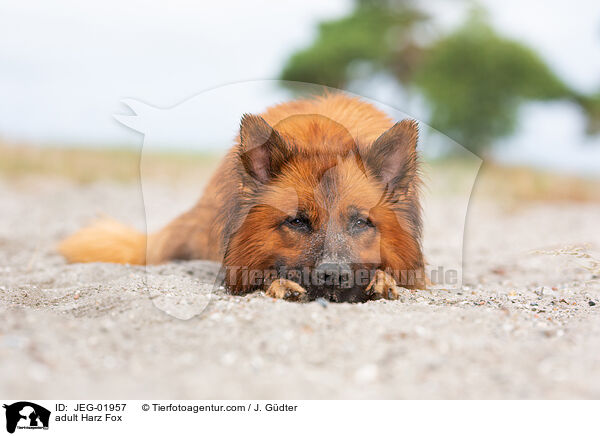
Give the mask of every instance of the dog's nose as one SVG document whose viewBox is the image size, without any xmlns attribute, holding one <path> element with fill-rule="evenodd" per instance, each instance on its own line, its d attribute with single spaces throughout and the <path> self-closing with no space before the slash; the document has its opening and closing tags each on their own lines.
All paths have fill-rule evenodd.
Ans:
<svg viewBox="0 0 600 436">
<path fill-rule="evenodd" d="M 339 263 L 325 262 L 316 266 L 315 271 L 315 277 L 317 281 L 316 285 L 330 287 L 340 287 L 344 288 L 352 286 L 352 268 L 346 263 Z"/>
</svg>

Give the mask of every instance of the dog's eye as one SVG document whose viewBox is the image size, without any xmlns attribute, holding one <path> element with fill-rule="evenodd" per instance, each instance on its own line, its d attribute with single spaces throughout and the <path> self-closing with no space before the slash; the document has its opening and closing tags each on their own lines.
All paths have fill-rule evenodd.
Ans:
<svg viewBox="0 0 600 436">
<path fill-rule="evenodd" d="M 356 227 L 364 227 L 368 225 L 368 222 L 366 220 L 362 219 L 358 219 L 355 224 Z"/>
<path fill-rule="evenodd" d="M 288 217 L 285 222 L 290 227 L 297 230 L 304 230 L 302 231 L 310 230 L 310 224 L 307 218 L 299 216 L 295 216 L 297 217 Z"/>
<path fill-rule="evenodd" d="M 360 231 L 373 226 L 370 220 L 366 218 L 358 218 L 353 221 L 351 228 L 356 231 Z"/>
</svg>

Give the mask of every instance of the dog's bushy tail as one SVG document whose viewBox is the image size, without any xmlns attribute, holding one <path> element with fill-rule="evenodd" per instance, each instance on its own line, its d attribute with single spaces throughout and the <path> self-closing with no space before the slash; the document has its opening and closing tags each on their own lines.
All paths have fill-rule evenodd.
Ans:
<svg viewBox="0 0 600 436">
<path fill-rule="evenodd" d="M 70 262 L 104 262 L 142 265 L 146 264 L 147 240 L 147 235 L 110 218 L 103 218 L 78 231 L 61 242 L 58 248 L 59 252 Z"/>
</svg>

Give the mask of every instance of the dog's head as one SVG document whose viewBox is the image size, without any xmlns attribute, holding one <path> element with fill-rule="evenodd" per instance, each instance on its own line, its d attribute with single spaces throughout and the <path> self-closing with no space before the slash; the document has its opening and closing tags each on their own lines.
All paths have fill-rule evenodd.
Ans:
<svg viewBox="0 0 600 436">
<path fill-rule="evenodd" d="M 243 218 L 229 240 L 225 255 L 225 265 L 231 269 L 227 276 L 228 285 L 235 291 L 242 292 L 254 289 L 277 277 L 283 277 L 297 281 L 308 290 L 311 298 L 322 296 L 340 301 L 358 301 L 374 269 L 387 269 L 398 276 L 404 274 L 408 277 L 423 266 L 420 244 L 421 219 L 418 198 L 419 180 L 417 150 L 418 128 L 416 122 L 407 120 L 397 123 L 371 142 L 362 141 L 353 136 L 342 126 L 321 116 L 300 116 L 271 126 L 260 116 L 247 115 L 242 118 L 238 151 L 238 168 L 242 185 Z M 408 287 L 412 283 L 400 283 Z"/>
</svg>

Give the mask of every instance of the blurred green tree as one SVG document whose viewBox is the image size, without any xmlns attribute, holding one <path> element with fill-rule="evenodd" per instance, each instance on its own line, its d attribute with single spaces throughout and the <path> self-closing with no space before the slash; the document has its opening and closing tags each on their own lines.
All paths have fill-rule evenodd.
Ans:
<svg viewBox="0 0 600 436">
<path fill-rule="evenodd" d="M 408 89 L 414 89 L 424 96 L 430 108 L 430 125 L 475 152 L 482 152 L 496 139 L 512 132 L 516 124 L 519 105 L 525 101 L 566 99 L 580 105 L 588 116 L 588 132 L 597 133 L 600 129 L 600 96 L 587 96 L 577 93 L 560 80 L 533 50 L 522 44 L 499 35 L 487 23 L 480 9 L 475 9 L 465 23 L 449 35 L 430 39 L 427 44 L 418 44 L 420 32 L 429 21 L 428 16 L 408 0 L 359 0 L 353 12 L 340 19 L 319 24 L 317 39 L 309 47 L 292 55 L 280 74 L 283 80 L 310 82 L 344 89 L 354 80 L 380 72 L 389 73 Z"/>
<path fill-rule="evenodd" d="M 285 66 L 281 75 L 283 80 L 301 81 L 343 88 L 349 80 L 360 78 L 361 74 L 357 74 L 361 64 L 370 67 L 361 75 L 373 73 L 379 70 L 393 71 L 395 76 L 403 82 L 409 78 L 422 49 L 411 43 L 416 26 L 426 20 L 427 16 L 407 2 L 359 1 L 356 9 L 348 16 L 340 19 L 319 24 L 317 38 L 311 46 L 292 55 Z"/>
</svg>

